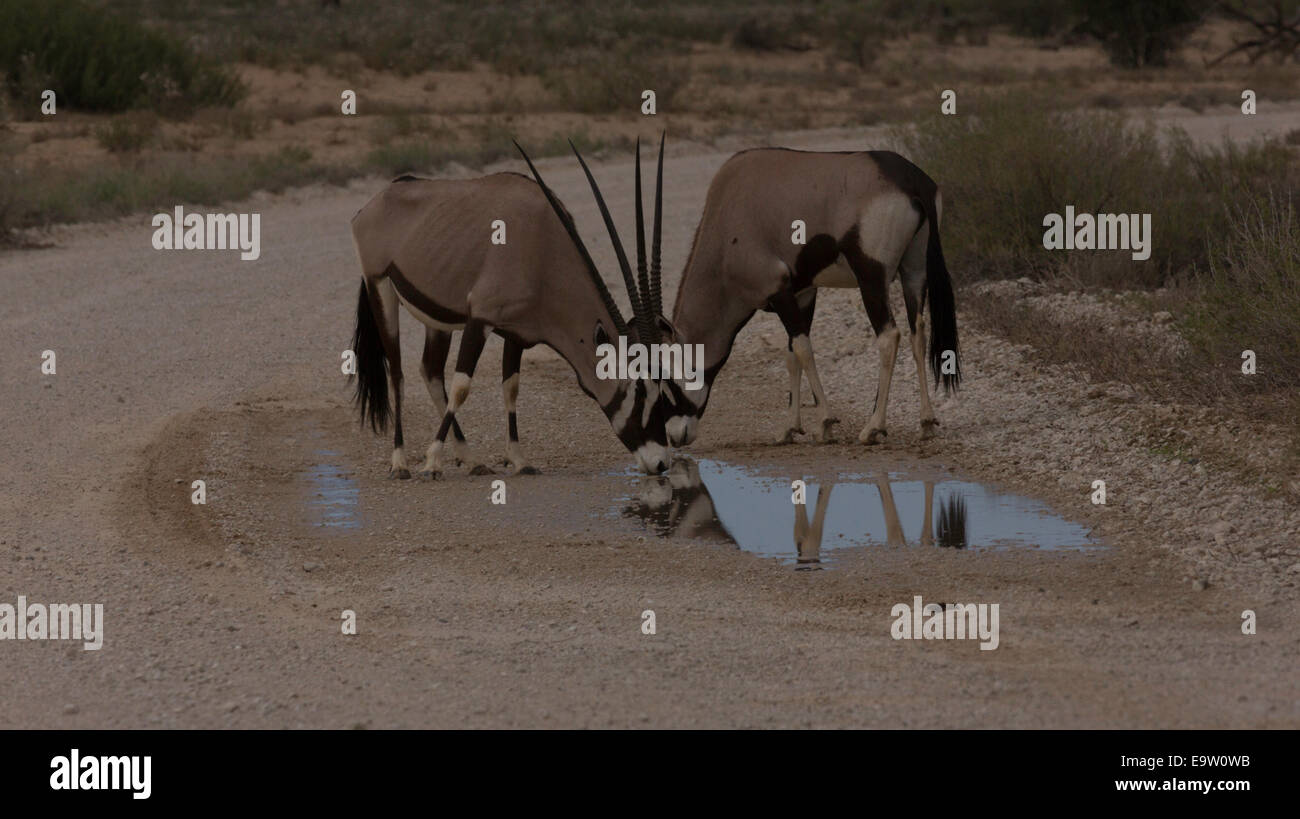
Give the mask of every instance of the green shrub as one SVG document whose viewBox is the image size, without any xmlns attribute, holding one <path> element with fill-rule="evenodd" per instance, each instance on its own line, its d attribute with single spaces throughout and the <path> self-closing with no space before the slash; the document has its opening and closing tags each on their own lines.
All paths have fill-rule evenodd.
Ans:
<svg viewBox="0 0 1300 819">
<path fill-rule="evenodd" d="M 197 56 L 176 39 L 145 27 L 135 20 L 80 0 L 44 0 L 34 3 L 17 0 L 0 0 L 0 73 L 4 73 L 10 94 L 27 100 L 36 86 L 48 83 L 62 104 L 88 111 L 122 111 L 137 107 L 166 112 L 184 110 L 200 105 L 231 105 L 244 91 L 235 75 Z"/>
</svg>

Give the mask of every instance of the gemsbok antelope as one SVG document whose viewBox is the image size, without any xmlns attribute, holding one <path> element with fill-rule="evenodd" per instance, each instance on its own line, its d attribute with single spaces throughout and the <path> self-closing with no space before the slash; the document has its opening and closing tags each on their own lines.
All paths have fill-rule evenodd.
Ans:
<svg viewBox="0 0 1300 819">
<path fill-rule="evenodd" d="M 356 402 L 362 418 L 380 433 L 392 418 L 395 430 L 390 477 L 410 478 L 403 450 L 402 407 L 403 376 L 399 338 L 399 301 L 427 327 L 421 372 L 441 421 L 419 476 L 436 479 L 443 468 L 443 450 L 449 432 L 454 432 L 459 463 L 469 457 L 456 414 L 466 400 L 475 368 L 490 332 L 504 338 L 502 373 L 508 433 L 506 460 L 517 472 L 533 473 L 520 449 L 515 411 L 522 351 L 540 343 L 551 347 L 574 368 L 580 387 L 599 404 L 617 435 L 647 474 L 663 473 L 669 460 L 658 382 L 645 379 L 620 380 L 597 377 L 597 347 L 624 335 L 632 342 L 646 339 L 652 320 L 644 308 L 651 300 L 646 272 L 638 142 L 637 165 L 637 237 L 639 289 L 598 185 L 582 157 L 578 155 L 613 243 L 636 320 L 629 326 L 605 285 L 567 210 L 543 181 L 529 157 L 519 148 L 534 178 L 503 172 L 471 180 L 431 180 L 402 175 L 368 202 L 352 219 L 352 231 L 362 270 L 353 347 L 357 364 Z M 449 401 L 442 378 L 453 331 L 463 330 Z M 652 250 L 654 268 L 659 260 L 663 149 L 661 141 Z M 493 244 L 490 229 L 498 219 L 506 224 L 505 242 Z M 475 473 L 492 471 L 479 464 Z"/>
<path fill-rule="evenodd" d="M 806 372 L 819 418 L 812 437 L 826 441 L 833 423 L 813 356 L 809 335 L 818 287 L 858 287 L 876 337 L 880 360 L 875 407 L 858 440 L 867 444 L 879 444 L 886 434 L 885 415 L 900 335 L 889 306 L 888 289 L 896 270 L 900 275 L 920 387 L 920 418 L 923 438 L 929 438 L 937 425 L 924 372 L 923 312 L 928 292 L 932 322 L 929 359 L 935 382 L 949 391 L 960 383 L 957 329 L 952 283 L 943 258 L 938 229 L 942 204 L 936 182 L 908 160 L 891 151 L 809 152 L 778 148 L 743 150 L 729 159 L 714 177 L 678 290 L 670 331 L 675 342 L 704 344 L 704 387 L 691 392 L 679 382 L 664 381 L 669 444 L 680 447 L 694 440 L 715 379 L 730 354 L 736 336 L 758 309 L 777 313 L 788 335 L 789 421 L 781 440 L 786 443 L 803 430 L 801 419 L 801 372 Z M 793 242 L 795 220 L 803 221 L 805 244 Z"/>
</svg>

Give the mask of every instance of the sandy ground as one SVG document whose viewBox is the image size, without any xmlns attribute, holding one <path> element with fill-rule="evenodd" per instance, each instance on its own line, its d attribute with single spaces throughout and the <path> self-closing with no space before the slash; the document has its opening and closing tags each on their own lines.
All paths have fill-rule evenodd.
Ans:
<svg viewBox="0 0 1300 819">
<path fill-rule="evenodd" d="M 357 430 L 338 361 L 350 338 L 358 274 L 346 224 L 380 181 L 309 190 L 239 205 L 263 213 L 261 260 L 241 263 L 236 253 L 153 252 L 148 217 L 57 231 L 57 248 L 0 255 L 3 372 L 0 484 L 0 601 L 104 602 L 107 625 L 103 650 L 50 642 L 0 642 L 0 727 L 727 727 L 750 726 L 1005 727 L 1299 727 L 1297 513 L 1213 470 L 1180 469 L 1148 451 L 1127 426 L 1135 410 L 1057 372 L 1045 371 L 962 315 L 965 390 L 939 403 L 940 438 L 920 443 L 914 367 L 900 355 L 887 446 L 868 449 L 856 444 L 874 393 L 875 351 L 859 300 L 846 290 L 823 295 L 813 335 L 842 442 L 772 446 L 784 418 L 784 338 L 774 317 L 760 314 L 739 339 L 692 452 L 793 477 L 912 468 L 955 474 L 1035 496 L 1093 529 L 1111 547 L 1100 553 L 995 552 L 883 546 L 841 552 L 831 571 L 806 572 L 723 545 L 660 537 L 609 510 L 641 481 L 624 473 L 631 462 L 563 362 L 539 350 L 525 359 L 519 411 L 524 444 L 543 475 L 507 478 L 509 503 L 490 505 L 490 478 L 453 470 L 440 483 L 386 481 L 389 442 Z M 974 642 L 893 641 L 890 608 L 914 597 L 1001 604 L 1001 647 L 982 652 Z M 665 270 L 674 290 L 710 176 L 729 153 L 681 144 L 667 161 Z M 360 529 L 325 529 L 311 520 L 306 470 L 323 460 L 358 481 Z M 491 341 L 462 421 L 472 442 L 498 456 L 506 436 L 497 380 L 501 342 Z M 606 273 L 616 269 L 576 164 L 552 160 L 542 170 L 575 215 Z M 622 158 L 595 167 L 620 222 L 631 222 L 631 162 Z M 419 453 L 435 423 L 418 379 L 408 379 L 408 447 Z M 877 135 L 821 133 L 785 142 L 832 149 L 878 144 Z M 418 357 L 419 327 L 404 315 L 407 360 Z M 1108 505 L 1089 503 L 1092 479 L 1108 480 Z M 191 480 L 207 480 L 207 505 L 190 504 Z M 340 634 L 341 610 L 357 612 L 359 634 Z M 41 376 L 40 353 L 57 351 L 58 375 Z M 1241 634 L 1242 610 L 1258 612 L 1258 635 Z M 656 611 L 657 634 L 640 633 L 642 610 Z"/>
</svg>

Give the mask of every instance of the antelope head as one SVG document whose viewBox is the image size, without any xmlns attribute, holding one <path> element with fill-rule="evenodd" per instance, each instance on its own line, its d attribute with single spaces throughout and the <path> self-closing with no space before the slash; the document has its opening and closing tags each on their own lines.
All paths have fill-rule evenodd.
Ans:
<svg viewBox="0 0 1300 819">
<path fill-rule="evenodd" d="M 656 188 L 655 213 L 649 266 L 647 270 L 646 244 L 641 193 L 640 151 L 638 138 L 636 166 L 636 226 L 637 272 L 634 276 L 622 243 L 597 182 L 575 146 L 570 145 L 583 169 L 595 198 L 612 243 L 633 312 L 632 325 L 625 320 L 581 239 L 570 215 L 542 179 L 536 168 L 521 147 L 515 143 L 535 179 L 577 249 L 590 280 L 598 293 L 613 327 L 607 327 L 603 317 L 596 316 L 591 334 L 591 350 L 597 351 L 607 344 L 619 349 L 621 338 L 626 349 L 640 343 L 649 350 L 659 342 L 666 321 L 661 316 L 660 268 L 663 144 L 661 140 Z M 601 375 L 593 360 L 590 374 L 573 362 L 585 389 L 597 400 L 620 441 L 635 455 L 639 466 L 647 474 L 660 474 L 667 470 L 671 460 L 665 425 L 667 409 L 662 397 L 663 379 L 646 377 L 630 378 L 611 378 Z M 587 386 L 603 382 L 599 390 Z"/>
</svg>

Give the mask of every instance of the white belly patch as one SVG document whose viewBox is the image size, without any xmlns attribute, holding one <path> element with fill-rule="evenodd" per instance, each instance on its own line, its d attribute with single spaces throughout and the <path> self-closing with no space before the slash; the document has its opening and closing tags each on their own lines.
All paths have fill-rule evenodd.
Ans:
<svg viewBox="0 0 1300 819">
<path fill-rule="evenodd" d="M 397 291 L 399 300 L 407 309 L 410 313 L 426 326 L 439 330 L 446 331 L 458 331 L 464 329 L 464 324 L 449 324 L 440 322 L 425 314 L 400 295 L 400 291 Z"/>
</svg>

